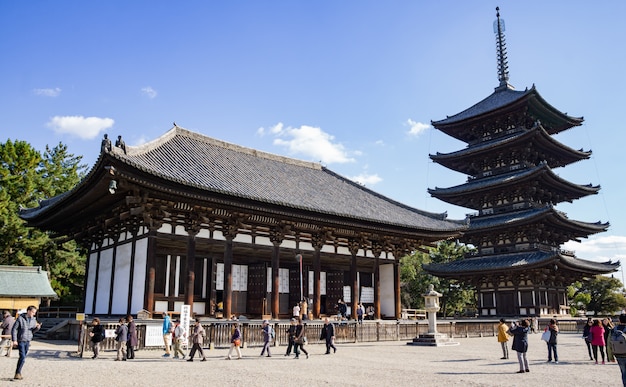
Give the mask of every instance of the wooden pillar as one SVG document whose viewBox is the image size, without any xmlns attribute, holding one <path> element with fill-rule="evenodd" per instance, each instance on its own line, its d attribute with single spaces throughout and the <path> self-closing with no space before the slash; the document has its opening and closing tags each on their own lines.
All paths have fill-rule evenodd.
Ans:
<svg viewBox="0 0 626 387">
<path fill-rule="evenodd" d="M 196 233 L 190 232 L 188 236 L 187 243 L 187 255 L 186 259 L 187 275 L 187 280 L 185 286 L 185 304 L 190 306 L 193 312 L 194 291 L 195 285 L 195 262 L 196 238 Z"/>
<path fill-rule="evenodd" d="M 358 279 L 357 262 L 357 258 L 356 254 L 353 254 L 351 260 L 351 319 L 357 319 L 357 310 L 359 302 L 359 292 Z"/>
<path fill-rule="evenodd" d="M 279 317 L 280 296 L 279 291 L 280 291 L 279 286 L 280 285 L 279 278 L 279 269 L 280 261 L 279 257 L 280 249 L 280 243 L 273 241 L 273 247 L 271 263 L 272 269 L 272 283 L 271 306 L 271 313 L 273 319 L 278 319 Z"/>
<path fill-rule="evenodd" d="M 313 277 L 314 289 L 313 314 L 313 317 L 317 319 L 320 317 L 321 307 L 321 250 L 319 247 L 315 247 L 313 259 L 314 279 Z"/>
<path fill-rule="evenodd" d="M 375 256 L 374 269 L 374 316 L 377 320 L 381 318 L 380 305 L 380 266 L 379 259 L 380 251 L 377 255 L 375 252 L 376 258 Z"/>
<path fill-rule="evenodd" d="M 395 318 L 398 319 L 401 317 L 401 302 L 400 279 L 400 266 L 397 258 L 393 265 L 394 275 L 394 284 L 395 314 Z"/>
<path fill-rule="evenodd" d="M 226 241 L 224 253 L 224 288 L 223 293 L 224 297 L 223 304 L 223 310 L 224 318 L 229 319 L 231 315 L 232 309 L 232 274 L 233 252 L 233 236 L 226 236 Z"/>
<path fill-rule="evenodd" d="M 155 311 L 154 309 L 155 301 L 154 297 L 155 293 L 156 265 L 157 258 L 156 257 L 157 244 L 156 229 L 150 229 L 148 236 L 147 250 L 146 271 L 147 278 L 146 279 L 146 284 L 144 302 L 144 307 L 149 313 L 153 314 Z"/>
<path fill-rule="evenodd" d="M 133 227 L 132 231 L 131 229 L 132 237 L 131 250 L 129 274 L 129 290 L 127 300 L 127 314 L 133 314 L 133 311 L 131 310 L 132 306 L 134 283 L 135 260 L 136 250 L 137 234 L 138 230 L 137 227 Z"/>
</svg>

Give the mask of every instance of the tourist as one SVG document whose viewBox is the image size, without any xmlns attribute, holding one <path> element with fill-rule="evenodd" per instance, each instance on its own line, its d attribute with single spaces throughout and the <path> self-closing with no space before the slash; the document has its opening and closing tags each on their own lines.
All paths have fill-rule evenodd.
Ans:
<svg viewBox="0 0 626 387">
<path fill-rule="evenodd" d="M 529 321 L 526 319 L 521 321 L 519 325 L 513 322 L 509 331 L 509 334 L 514 336 L 513 339 L 512 349 L 516 351 L 520 368 L 520 370 L 516 373 L 530 372 L 526 353 L 528 349 L 528 343 Z"/>
<path fill-rule="evenodd" d="M 299 359 L 300 350 L 305 353 L 307 360 L 309 356 L 308 352 L 303 348 L 306 343 L 306 336 L 305 327 L 302 323 L 301 318 L 297 320 L 295 339 L 294 340 L 294 345 L 295 359 Z"/>
<path fill-rule="evenodd" d="M 622 354 L 615 353 L 614 355 L 620 368 L 622 379 L 623 386 L 626 386 L 626 353 Z M 621 314 L 619 317 L 619 324 L 613 330 L 618 330 L 623 332 L 626 331 L 626 314 Z"/>
<path fill-rule="evenodd" d="M 369 320 L 373 320 L 374 318 L 374 307 L 370 305 L 370 306 L 367 307 L 367 317 Z"/>
<path fill-rule="evenodd" d="M 303 320 L 307 320 L 308 318 L 308 304 L 306 299 L 303 299 L 301 302 L 301 315 Z"/>
<path fill-rule="evenodd" d="M 128 315 L 126 319 L 128 323 L 128 329 L 127 352 L 127 359 L 135 359 L 135 349 L 138 345 L 138 339 L 136 325 L 132 316 L 133 315 Z"/>
<path fill-rule="evenodd" d="M 5 347 L 7 352 L 5 356 L 9 357 L 11 352 L 12 346 L 11 337 L 11 330 L 14 324 L 15 320 L 11 313 L 7 309 L 3 313 L 3 320 L 1 326 L 1 334 L 3 337 L 0 341 L 0 355 Z"/>
<path fill-rule="evenodd" d="M 227 359 L 231 361 L 231 355 L 233 348 L 237 352 L 238 358 L 239 359 L 243 358 L 242 357 L 241 349 L 240 349 L 242 341 L 242 337 L 241 332 L 239 328 L 239 323 L 234 323 L 233 330 L 231 337 L 231 341 L 230 339 L 231 345 L 228 354 Z"/>
<path fill-rule="evenodd" d="M 32 338 L 34 333 L 40 329 L 42 323 L 38 323 L 34 317 L 37 311 L 37 307 L 30 305 L 27 309 L 26 313 L 21 314 L 14 323 L 11 330 L 11 334 L 13 345 L 18 347 L 19 357 L 14 378 L 16 380 L 21 380 L 22 378 L 21 371 L 26 359 Z"/>
<path fill-rule="evenodd" d="M 163 315 L 163 319 L 164 317 L 162 328 L 163 339 L 165 348 L 165 353 L 162 357 L 170 357 L 171 353 L 172 334 L 173 326 L 170 316 L 165 311 Z"/>
<path fill-rule="evenodd" d="M 538 332 L 538 319 L 536 318 L 532 318 L 532 324 L 531 331 L 533 334 Z"/>
<path fill-rule="evenodd" d="M 92 322 L 92 327 L 89 333 L 91 340 L 91 346 L 93 353 L 92 359 L 97 359 L 99 355 L 100 343 L 106 338 L 105 333 L 105 329 L 100 323 L 100 319 L 97 317 L 95 317 Z"/>
<path fill-rule="evenodd" d="M 334 343 L 335 339 L 335 328 L 327 316 L 324 321 L 324 324 L 321 330 L 320 340 L 325 340 L 326 350 L 325 354 L 330 354 L 330 349 L 332 348 L 335 354 L 337 349 Z"/>
<path fill-rule="evenodd" d="M 272 336 L 272 328 L 270 325 L 268 320 L 264 320 L 262 326 L 262 331 L 264 339 L 264 344 L 260 356 L 263 356 L 267 350 L 267 357 L 271 357 L 270 348 L 270 344 Z"/>
<path fill-rule="evenodd" d="M 604 329 L 598 319 L 595 319 L 590 329 L 591 338 L 591 342 L 595 364 L 598 364 L 598 358 L 597 354 L 599 348 L 602 360 L 602 364 L 605 364 L 605 347 L 606 343 L 604 337 Z"/>
<path fill-rule="evenodd" d="M 286 350 L 285 356 L 290 356 L 291 354 L 292 349 L 294 345 L 295 336 L 296 322 L 297 321 L 294 317 L 290 320 L 290 324 L 289 326 L 286 330 L 288 341 L 288 346 Z"/>
<path fill-rule="evenodd" d="M 557 341 L 557 337 L 559 333 L 559 330 L 556 319 L 551 319 L 548 326 L 547 325 L 546 330 L 550 332 L 550 337 L 547 342 L 548 354 L 548 362 L 552 362 L 552 358 L 554 355 L 554 360 L 556 364 L 558 364 Z"/>
<path fill-rule="evenodd" d="M 300 318 L 300 311 L 301 309 L 299 303 L 296 303 L 292 310 L 292 317 L 297 319 Z"/>
<path fill-rule="evenodd" d="M 188 362 L 192 362 L 197 350 L 202 358 L 201 362 L 202 361 L 206 361 L 206 357 L 204 353 L 202 348 L 203 340 L 205 335 L 205 331 L 201 324 L 199 319 L 196 319 L 191 337 L 191 340 L 193 344 L 189 356 Z"/>
<path fill-rule="evenodd" d="M 589 358 L 590 360 L 594 360 L 592 353 L 592 349 L 591 342 L 592 339 L 590 331 L 593 322 L 591 318 L 588 318 L 586 323 L 583 329 L 583 338 L 587 347 Z"/>
<path fill-rule="evenodd" d="M 182 349 L 182 346 L 186 341 L 187 332 L 180 323 L 180 319 L 176 319 L 174 325 L 173 338 L 172 338 L 174 346 L 174 359 L 180 359 L 178 358 L 184 359 L 186 355 L 185 354 Z M 179 358 L 179 354 L 181 355 Z"/>
<path fill-rule="evenodd" d="M 610 343 L 610 335 L 614 328 L 614 326 L 610 318 L 604 318 L 602 321 L 602 325 L 604 329 L 604 336 L 606 347 L 607 362 L 614 362 L 616 361 Z"/>
<path fill-rule="evenodd" d="M 119 360 L 126 361 L 127 359 L 127 355 L 126 348 L 127 350 L 128 331 L 128 327 L 126 324 L 126 318 L 120 318 L 119 325 L 116 330 L 116 346 L 117 352 L 116 361 L 121 361 Z"/>
<path fill-rule="evenodd" d="M 498 341 L 501 345 L 503 353 L 503 357 L 500 359 L 509 359 L 508 347 L 508 343 L 509 339 L 508 331 L 509 329 L 504 318 L 501 318 L 498 327 Z"/>
<path fill-rule="evenodd" d="M 357 307 L 357 311 L 356 311 L 358 323 L 361 324 L 362 324 L 364 313 L 365 315 L 365 311 L 363 306 L 360 302 Z"/>
</svg>

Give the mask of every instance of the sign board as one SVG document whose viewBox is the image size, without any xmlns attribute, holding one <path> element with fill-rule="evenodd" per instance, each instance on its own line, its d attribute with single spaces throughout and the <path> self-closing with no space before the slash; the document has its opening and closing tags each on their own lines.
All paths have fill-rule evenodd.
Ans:
<svg viewBox="0 0 626 387">
<path fill-rule="evenodd" d="M 76 320 L 79 321 L 84 321 L 85 319 L 85 314 L 83 313 L 76 313 Z"/>
<path fill-rule="evenodd" d="M 164 346 L 163 331 L 162 324 L 158 325 L 146 325 L 145 342 L 144 346 L 149 347 L 160 346 Z"/>
<path fill-rule="evenodd" d="M 182 339 L 181 341 L 181 345 L 186 346 L 184 347 L 188 346 L 188 335 L 190 324 L 191 314 L 191 310 L 190 305 L 182 305 L 181 307 L 180 318 L 180 325 L 183 330 L 183 331 L 187 333 Z"/>
<path fill-rule="evenodd" d="M 112 329 L 105 329 L 105 337 L 108 338 L 115 338 L 116 336 L 116 330 Z"/>
</svg>

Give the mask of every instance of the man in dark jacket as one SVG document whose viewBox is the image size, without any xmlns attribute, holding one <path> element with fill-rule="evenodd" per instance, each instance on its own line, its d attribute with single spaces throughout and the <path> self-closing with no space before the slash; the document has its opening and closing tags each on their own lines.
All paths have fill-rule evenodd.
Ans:
<svg viewBox="0 0 626 387">
<path fill-rule="evenodd" d="M 330 354 L 330 348 L 333 348 L 334 353 L 337 350 L 334 344 L 335 334 L 335 330 L 334 325 L 330 322 L 329 318 L 325 318 L 323 327 L 321 333 L 320 340 L 325 340 L 326 346 L 326 354 Z"/>
<path fill-rule="evenodd" d="M 12 345 L 12 341 L 10 336 L 13 325 L 15 321 L 14 317 L 13 317 L 9 311 L 5 310 L 3 313 L 3 320 L 1 326 L 2 330 L 1 333 L 3 337 L 0 341 L 0 354 L 2 353 L 2 349 L 6 347 L 7 353 L 5 356 L 9 357 L 11 352 Z"/>
<path fill-rule="evenodd" d="M 30 344 L 34 333 L 40 329 L 41 324 L 36 321 L 35 316 L 37 309 L 36 307 L 31 305 L 27 309 L 26 313 L 21 314 L 15 322 L 11 331 L 13 345 L 18 347 L 19 357 L 14 378 L 16 380 L 21 380 L 22 378 L 21 371 L 26 359 Z"/>
</svg>

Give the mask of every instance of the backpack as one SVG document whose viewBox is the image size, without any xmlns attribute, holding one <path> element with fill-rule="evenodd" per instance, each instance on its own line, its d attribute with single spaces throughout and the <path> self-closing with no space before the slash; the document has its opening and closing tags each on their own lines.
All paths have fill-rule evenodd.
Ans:
<svg viewBox="0 0 626 387">
<path fill-rule="evenodd" d="M 272 326 L 268 326 L 268 332 L 270 336 L 271 339 L 274 339 L 275 337 L 275 332 Z"/>
<path fill-rule="evenodd" d="M 618 329 L 617 327 L 613 329 L 610 336 L 609 341 L 612 351 L 614 355 L 626 355 L 626 335 L 623 330 L 626 327 L 622 326 L 622 329 Z"/>
</svg>

